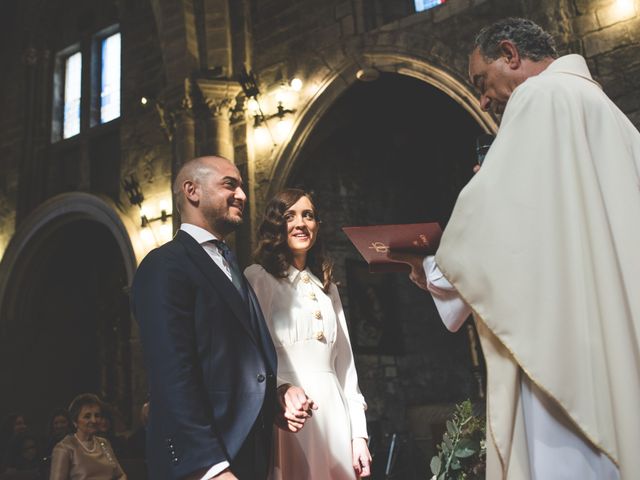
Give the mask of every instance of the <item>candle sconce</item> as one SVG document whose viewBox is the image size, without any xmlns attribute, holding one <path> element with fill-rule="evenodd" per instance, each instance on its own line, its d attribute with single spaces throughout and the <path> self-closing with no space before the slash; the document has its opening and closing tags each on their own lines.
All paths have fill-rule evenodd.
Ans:
<svg viewBox="0 0 640 480">
<path fill-rule="evenodd" d="M 253 72 L 248 72 L 244 66 L 240 70 L 238 80 L 247 99 L 247 109 L 249 113 L 253 118 L 253 126 L 256 130 L 264 124 L 274 145 L 276 145 L 276 141 L 267 121 L 274 119 L 278 119 L 278 125 L 285 124 L 284 119 L 288 114 L 294 114 L 297 110 L 285 107 L 287 90 L 291 90 L 297 92 L 301 90 L 302 86 L 302 81 L 298 78 L 292 79 L 289 85 L 284 84 L 279 87 L 275 95 L 276 105 L 276 111 L 271 114 L 265 114 L 259 98 L 261 93 Z"/>
<path fill-rule="evenodd" d="M 161 221 L 164 225 L 173 214 L 169 212 L 167 206 L 163 204 L 165 202 L 160 202 L 160 212 L 159 216 L 150 218 L 147 215 L 143 203 L 145 199 L 138 181 L 134 174 L 123 180 L 123 188 L 128 198 L 131 205 L 134 205 L 139 207 L 141 214 L 141 227 L 144 228 L 149 226 L 152 222 Z"/>
<path fill-rule="evenodd" d="M 153 215 L 149 214 L 145 203 L 145 198 L 143 194 L 139 183 L 134 175 L 132 175 L 122 181 L 122 185 L 131 205 L 137 206 L 140 210 L 140 238 L 147 248 L 160 245 L 171 239 L 173 232 L 173 226 L 169 219 L 173 216 L 170 210 L 169 203 L 165 200 L 161 200 L 158 204 L 155 212 L 160 212 Z M 156 222 L 161 223 L 157 229 L 151 226 Z"/>
</svg>

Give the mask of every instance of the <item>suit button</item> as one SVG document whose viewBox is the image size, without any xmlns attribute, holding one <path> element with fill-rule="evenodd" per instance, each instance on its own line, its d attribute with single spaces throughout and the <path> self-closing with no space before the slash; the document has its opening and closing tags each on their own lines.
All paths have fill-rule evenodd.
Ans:
<svg viewBox="0 0 640 480">
<path fill-rule="evenodd" d="M 262 374 L 258 374 L 257 377 L 258 382 L 261 383 L 265 381 L 265 376 Z"/>
</svg>

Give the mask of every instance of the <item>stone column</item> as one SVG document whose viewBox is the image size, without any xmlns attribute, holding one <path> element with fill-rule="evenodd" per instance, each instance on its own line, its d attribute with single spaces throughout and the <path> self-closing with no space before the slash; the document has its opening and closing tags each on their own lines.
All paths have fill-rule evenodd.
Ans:
<svg viewBox="0 0 640 480">
<path fill-rule="evenodd" d="M 192 81 L 188 78 L 184 78 L 183 89 L 175 89 L 172 101 L 169 102 L 173 123 L 173 135 L 172 142 L 174 149 L 174 155 L 172 172 L 174 177 L 181 165 L 192 158 L 196 157 L 195 124 L 192 91 Z"/>
<path fill-rule="evenodd" d="M 180 167 L 187 161 L 196 156 L 195 119 L 194 114 L 192 92 L 192 82 L 189 78 L 185 78 L 183 84 L 166 90 L 162 96 L 165 101 L 156 103 L 156 107 L 160 120 L 160 124 L 172 146 L 171 175 L 172 183 L 175 178 Z M 174 231 L 178 228 L 180 220 L 176 214 L 172 218 Z"/>
<path fill-rule="evenodd" d="M 203 101 L 207 107 L 210 115 L 205 121 L 204 129 L 207 133 L 204 148 L 206 153 L 218 155 L 234 161 L 234 147 L 230 119 L 231 109 L 235 104 L 235 99 L 242 89 L 237 82 L 226 80 L 214 80 L 198 79 L 196 82 L 202 95 Z"/>
<path fill-rule="evenodd" d="M 214 80 L 206 79 L 198 79 L 196 82 L 200 91 L 203 104 L 207 107 L 205 115 L 202 117 L 203 129 L 206 133 L 203 148 L 201 153 L 218 155 L 227 158 L 235 163 L 244 181 L 244 190 L 248 193 L 251 188 L 251 181 L 248 174 L 247 160 L 244 155 L 236 156 L 233 131 L 231 121 L 231 116 L 236 105 L 236 98 L 242 90 L 239 84 L 235 81 L 227 79 Z M 253 226 L 250 220 L 252 210 L 252 206 L 250 202 L 245 205 L 245 220 L 234 236 L 225 240 L 235 249 L 242 266 L 248 264 L 250 257 L 250 232 Z"/>
</svg>

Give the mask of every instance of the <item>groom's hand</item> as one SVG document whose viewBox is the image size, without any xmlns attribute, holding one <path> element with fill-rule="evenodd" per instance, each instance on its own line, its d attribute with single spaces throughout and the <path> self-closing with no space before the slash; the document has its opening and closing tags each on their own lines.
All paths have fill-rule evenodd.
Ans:
<svg viewBox="0 0 640 480">
<path fill-rule="evenodd" d="M 276 424 L 282 429 L 290 431 L 294 433 L 302 429 L 307 419 L 311 418 L 313 410 L 317 410 L 317 406 L 312 399 L 310 399 L 302 388 L 288 384 L 283 384 L 278 389 L 278 399 L 281 410 L 280 414 L 276 418 Z"/>
</svg>

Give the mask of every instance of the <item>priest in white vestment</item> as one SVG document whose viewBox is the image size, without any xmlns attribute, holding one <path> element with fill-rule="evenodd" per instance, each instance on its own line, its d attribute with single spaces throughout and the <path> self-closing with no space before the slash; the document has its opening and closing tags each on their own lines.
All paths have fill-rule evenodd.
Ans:
<svg viewBox="0 0 640 480">
<path fill-rule="evenodd" d="M 530 20 L 509 18 L 480 31 L 470 58 L 470 79 L 479 90 L 482 107 L 502 116 L 500 128 L 480 171 L 461 192 L 436 255 L 425 260 L 403 257 L 412 267 L 411 279 L 431 292 L 447 327 L 455 331 L 470 312 L 474 315 L 487 365 L 487 480 L 514 479 L 634 480 L 640 477 L 640 239 L 640 133 L 592 79 L 584 59 L 576 54 L 558 58 L 551 37 Z"/>
</svg>

